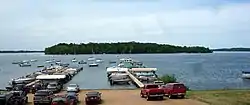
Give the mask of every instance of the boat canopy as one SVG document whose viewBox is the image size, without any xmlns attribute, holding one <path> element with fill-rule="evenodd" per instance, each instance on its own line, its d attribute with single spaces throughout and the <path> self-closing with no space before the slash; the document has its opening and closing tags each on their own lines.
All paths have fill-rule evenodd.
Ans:
<svg viewBox="0 0 250 105">
<path fill-rule="evenodd" d="M 131 70 L 129 71 L 136 72 L 152 72 L 157 70 L 157 68 L 132 68 L 128 70 Z"/>
<path fill-rule="evenodd" d="M 58 79 L 62 79 L 66 78 L 66 75 L 40 75 L 36 77 L 36 79 L 41 80 L 45 80 Z"/>
<path fill-rule="evenodd" d="M 129 68 L 125 68 L 113 67 L 109 67 L 108 69 L 107 67 L 107 72 L 112 72 L 123 71 L 127 71 L 128 69 Z"/>
</svg>

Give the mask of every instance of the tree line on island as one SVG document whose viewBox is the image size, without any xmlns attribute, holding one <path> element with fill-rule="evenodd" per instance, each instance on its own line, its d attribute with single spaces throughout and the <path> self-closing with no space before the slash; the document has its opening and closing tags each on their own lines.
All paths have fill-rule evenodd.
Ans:
<svg viewBox="0 0 250 105">
<path fill-rule="evenodd" d="M 119 42 L 117 43 L 89 43 L 85 44 L 83 43 L 79 44 L 69 43 L 71 44 L 64 43 L 60 43 L 56 45 L 46 48 L 45 49 L 45 54 L 94 54 L 92 53 L 99 54 L 128 54 L 151 53 L 212 53 L 213 51 L 208 48 L 197 46 L 193 47 L 168 45 L 168 44 L 147 43 L 131 42 Z"/>
</svg>

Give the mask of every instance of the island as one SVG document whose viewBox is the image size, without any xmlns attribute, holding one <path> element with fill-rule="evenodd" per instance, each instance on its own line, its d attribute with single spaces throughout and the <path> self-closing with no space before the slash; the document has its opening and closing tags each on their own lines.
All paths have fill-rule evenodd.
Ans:
<svg viewBox="0 0 250 105">
<path fill-rule="evenodd" d="M 213 51 L 250 51 L 250 48 L 223 48 L 221 49 L 213 49 Z"/>
<path fill-rule="evenodd" d="M 149 43 L 131 42 L 127 42 L 107 43 L 91 43 L 91 42 L 86 44 L 82 43 L 78 44 L 72 43 L 69 44 L 65 43 L 60 43 L 56 45 L 46 48 L 45 49 L 45 54 L 70 54 L 140 54 L 158 53 L 212 53 L 213 51 L 208 48 L 204 47 L 196 46 L 189 47 L 185 46 L 177 46 L 166 44 Z"/>
</svg>

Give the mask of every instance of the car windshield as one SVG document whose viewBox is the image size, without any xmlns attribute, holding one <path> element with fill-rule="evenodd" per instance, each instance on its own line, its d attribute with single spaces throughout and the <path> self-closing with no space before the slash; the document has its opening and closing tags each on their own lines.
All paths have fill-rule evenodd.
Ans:
<svg viewBox="0 0 250 105">
<path fill-rule="evenodd" d="M 71 84 L 67 87 L 77 87 L 77 85 L 75 84 Z"/>
<path fill-rule="evenodd" d="M 149 89 L 152 88 L 159 88 L 159 86 L 157 85 L 147 85 L 146 89 L 147 88 Z"/>
<path fill-rule="evenodd" d="M 35 94 L 35 96 L 46 96 L 50 93 L 47 91 L 37 91 Z"/>
<path fill-rule="evenodd" d="M 50 87 L 54 87 L 58 85 L 55 84 L 49 84 Z"/>
<path fill-rule="evenodd" d="M 56 98 L 55 98 L 51 101 L 55 102 L 59 102 L 61 101 L 65 102 L 66 100 L 66 98 L 58 97 Z"/>
<path fill-rule="evenodd" d="M 186 87 L 182 84 L 176 84 L 175 83 L 174 88 L 184 88 Z"/>
</svg>

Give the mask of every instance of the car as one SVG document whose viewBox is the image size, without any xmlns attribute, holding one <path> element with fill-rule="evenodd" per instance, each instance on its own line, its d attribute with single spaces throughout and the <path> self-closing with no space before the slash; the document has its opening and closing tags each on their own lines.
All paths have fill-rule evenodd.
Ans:
<svg viewBox="0 0 250 105">
<path fill-rule="evenodd" d="M 68 93 L 69 92 L 71 91 L 75 92 L 79 92 L 80 90 L 79 85 L 77 84 L 69 84 L 67 88 Z"/>
<path fill-rule="evenodd" d="M 52 91 L 54 93 L 62 91 L 61 90 L 61 85 L 57 82 L 52 82 L 48 84 L 47 89 Z"/>
<path fill-rule="evenodd" d="M 66 97 L 73 105 L 77 105 L 77 104 L 79 101 L 78 94 L 74 92 L 67 92 Z"/>
<path fill-rule="evenodd" d="M 66 97 L 62 97 L 56 96 L 58 97 L 54 97 L 52 101 L 51 105 L 72 105 L 68 100 Z"/>
<path fill-rule="evenodd" d="M 161 89 L 160 90 L 159 85 L 155 84 L 145 84 L 143 88 L 141 89 L 140 96 L 143 98 L 147 98 L 145 99 L 150 100 L 152 98 L 160 98 L 162 101 L 164 98 L 164 94 L 165 94 L 163 89 Z"/>
<path fill-rule="evenodd" d="M 12 105 L 12 103 L 10 103 L 10 98 L 14 95 L 10 92 L 4 91 L 2 92 L 0 92 L 0 105 Z"/>
<path fill-rule="evenodd" d="M 24 104 L 28 103 L 28 98 L 26 92 L 22 91 L 11 91 L 12 95 L 8 101 L 11 101 L 9 102 L 13 104 L 11 105 L 26 105 Z"/>
<path fill-rule="evenodd" d="M 166 96 L 170 97 L 168 98 L 173 98 L 175 96 L 182 98 L 184 98 L 186 94 L 187 88 L 186 90 L 186 86 L 182 83 L 169 83 L 160 87 L 162 88 L 160 89 L 163 89 Z"/>
<path fill-rule="evenodd" d="M 40 90 L 36 91 L 36 93 L 34 95 L 34 100 L 33 98 L 34 104 L 34 105 L 45 104 L 51 104 L 52 100 L 54 97 L 53 92 L 49 90 Z"/>
<path fill-rule="evenodd" d="M 86 105 L 93 104 L 100 104 L 102 101 L 101 97 L 101 93 L 96 91 L 90 91 L 92 92 L 88 92 L 86 95 L 85 99 L 85 103 Z"/>
</svg>

